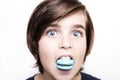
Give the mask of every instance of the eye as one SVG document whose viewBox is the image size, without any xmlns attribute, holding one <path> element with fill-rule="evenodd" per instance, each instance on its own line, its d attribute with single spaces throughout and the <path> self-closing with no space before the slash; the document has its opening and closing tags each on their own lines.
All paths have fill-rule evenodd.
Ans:
<svg viewBox="0 0 120 80">
<path fill-rule="evenodd" d="M 54 30 L 48 30 L 47 33 L 47 35 L 52 36 L 56 36 L 57 34 L 58 33 Z"/>
<path fill-rule="evenodd" d="M 73 34 L 74 37 L 81 37 L 82 35 L 80 31 L 74 31 Z"/>
</svg>

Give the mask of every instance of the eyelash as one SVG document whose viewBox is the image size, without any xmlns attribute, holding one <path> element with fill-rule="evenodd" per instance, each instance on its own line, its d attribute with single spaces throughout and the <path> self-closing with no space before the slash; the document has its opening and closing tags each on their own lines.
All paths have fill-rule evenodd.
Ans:
<svg viewBox="0 0 120 80">
<path fill-rule="evenodd" d="M 72 35 L 75 37 L 82 37 L 83 35 L 83 33 L 79 30 L 74 30 L 73 32 L 72 30 Z M 52 31 L 54 31 L 57 35 L 57 30 L 55 29 L 50 29 L 46 31 L 46 35 L 52 36 L 56 36 L 54 35 L 53 35 L 48 34 Z M 75 36 L 74 33 L 76 33 L 76 32 L 80 34 L 79 36 Z"/>
<path fill-rule="evenodd" d="M 79 36 L 74 36 L 77 37 L 82 37 L 83 35 L 84 34 L 80 31 L 78 30 L 74 30 L 76 31 L 73 31 L 73 37 L 75 32 L 76 32 L 80 34 Z"/>
<path fill-rule="evenodd" d="M 53 31 L 56 33 L 57 33 L 56 29 L 50 29 L 48 30 L 47 30 L 46 34 L 50 36 L 53 36 L 49 34 L 49 33 Z"/>
</svg>

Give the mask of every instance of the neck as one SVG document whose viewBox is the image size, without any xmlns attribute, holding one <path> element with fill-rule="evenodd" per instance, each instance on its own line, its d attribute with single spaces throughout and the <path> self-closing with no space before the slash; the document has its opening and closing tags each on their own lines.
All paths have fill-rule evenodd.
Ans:
<svg viewBox="0 0 120 80">
<path fill-rule="evenodd" d="M 56 80 L 53 78 L 45 72 L 42 74 L 40 73 L 35 76 L 35 80 Z"/>
<path fill-rule="evenodd" d="M 55 79 L 46 73 L 41 74 L 40 72 L 39 74 L 35 76 L 35 80 L 57 80 Z M 73 79 L 70 80 L 81 80 L 81 75 L 79 71 L 73 78 Z"/>
<path fill-rule="evenodd" d="M 71 80 L 81 80 L 81 75 L 79 71 L 74 78 Z"/>
</svg>

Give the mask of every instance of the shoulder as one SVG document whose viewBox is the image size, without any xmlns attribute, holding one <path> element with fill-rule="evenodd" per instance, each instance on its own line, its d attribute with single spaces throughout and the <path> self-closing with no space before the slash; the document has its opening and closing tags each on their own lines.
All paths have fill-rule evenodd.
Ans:
<svg viewBox="0 0 120 80">
<path fill-rule="evenodd" d="M 92 76 L 92 75 L 81 72 L 82 80 L 102 80 L 100 79 L 99 79 L 95 77 Z M 34 76 L 31 77 L 25 80 L 34 80 Z"/>
<path fill-rule="evenodd" d="M 25 80 L 34 80 L 34 76 L 32 77 L 31 77 Z"/>
<path fill-rule="evenodd" d="M 101 80 L 89 74 L 83 73 L 82 71 L 81 76 L 82 76 L 82 80 Z"/>
<path fill-rule="evenodd" d="M 40 73 L 38 73 L 33 76 L 26 79 L 27 80 L 39 80 L 40 78 Z"/>
</svg>

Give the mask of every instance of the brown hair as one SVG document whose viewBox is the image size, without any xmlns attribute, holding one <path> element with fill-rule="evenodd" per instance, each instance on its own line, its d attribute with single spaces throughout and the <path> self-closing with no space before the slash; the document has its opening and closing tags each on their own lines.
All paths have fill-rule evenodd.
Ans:
<svg viewBox="0 0 120 80">
<path fill-rule="evenodd" d="M 50 23 L 51 23 L 56 20 L 64 18 L 66 16 L 71 13 L 78 11 L 82 11 L 85 15 L 87 20 L 86 23 L 86 36 L 87 42 L 86 40 L 87 45 L 86 54 L 84 60 L 85 60 L 87 55 L 90 53 L 93 43 L 94 35 L 94 31 L 92 22 L 88 12 L 83 4 L 77 0 L 46 0 L 44 1 L 36 7 L 32 14 L 28 24 L 27 35 L 27 44 L 29 49 L 35 58 L 36 59 L 36 63 L 39 68 L 39 70 L 42 74 L 44 71 L 42 65 L 39 58 L 38 46 L 38 42 L 40 39 L 43 33 Z"/>
</svg>

